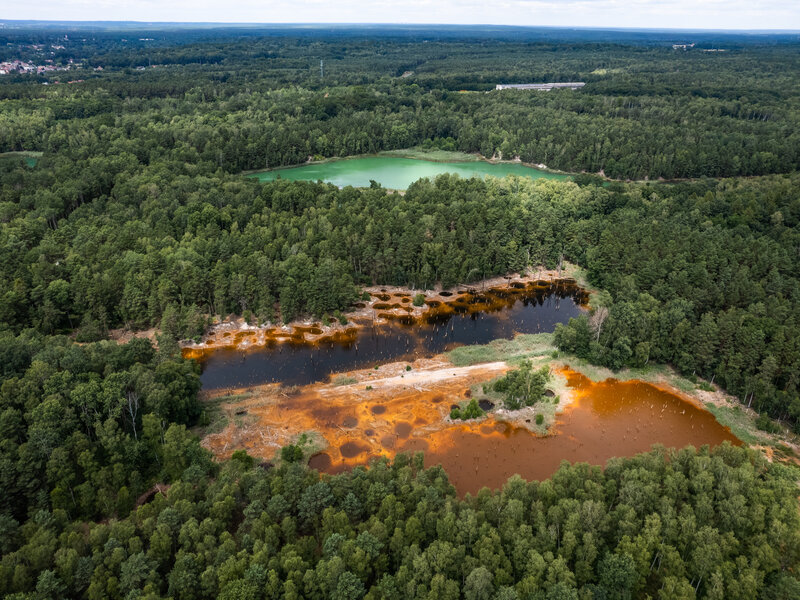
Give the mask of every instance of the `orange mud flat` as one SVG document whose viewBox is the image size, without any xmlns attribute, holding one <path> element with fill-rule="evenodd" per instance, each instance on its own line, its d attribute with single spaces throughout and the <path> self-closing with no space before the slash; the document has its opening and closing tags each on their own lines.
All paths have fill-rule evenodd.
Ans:
<svg viewBox="0 0 800 600">
<path fill-rule="evenodd" d="M 414 362 L 411 372 L 405 370 L 408 363 L 394 363 L 375 369 L 357 371 L 339 376 L 356 382 L 339 385 L 333 383 L 315 384 L 288 390 L 275 384 L 256 387 L 247 399 L 223 406 L 223 410 L 230 414 L 242 416 L 248 423 L 238 428 L 232 421 L 221 433 L 207 435 L 202 442 L 220 458 L 227 458 L 237 449 L 246 449 L 249 454 L 266 459 L 272 458 L 278 449 L 295 441 L 301 433 L 312 431 L 319 433 L 324 439 L 326 451 L 314 457 L 311 463 L 328 472 L 336 472 L 366 463 L 372 458 L 380 456 L 392 457 L 408 438 L 415 436 L 425 437 L 444 427 L 452 426 L 447 417 L 452 405 L 466 399 L 471 385 L 492 379 L 504 373 L 508 367 L 502 362 L 456 368 L 442 359 L 421 359 Z"/>
<path fill-rule="evenodd" d="M 452 405 L 466 399 L 470 385 L 495 378 L 507 370 L 505 363 L 491 363 L 455 368 L 442 359 L 418 360 L 411 371 L 405 371 L 406 363 L 394 363 L 375 370 L 356 371 L 346 375 L 357 382 L 338 386 L 331 383 L 308 385 L 291 394 L 276 385 L 258 387 L 249 399 L 226 406 L 226 410 L 247 413 L 250 424 L 238 428 L 231 423 L 222 433 L 207 436 L 202 442 L 219 457 L 229 457 L 235 449 L 244 448 L 252 455 L 268 459 L 281 447 L 294 441 L 302 432 L 316 431 L 324 438 L 327 448 L 313 456 L 308 464 L 324 472 L 337 473 L 380 456 L 392 457 L 398 452 L 425 451 L 427 465 L 442 464 L 460 494 L 475 493 L 483 487 L 500 488 L 511 475 L 518 474 L 529 480 L 542 480 L 553 474 L 564 460 L 602 465 L 610 458 L 648 451 L 654 443 L 672 447 L 717 445 L 725 441 L 741 443 L 708 412 L 667 389 L 636 380 L 623 382 L 612 379 L 597 383 L 566 367 L 562 372 L 567 378 L 572 403 L 559 416 L 549 436 L 536 436 L 521 423 L 500 421 L 491 416 L 480 421 L 454 422 L 447 417 Z"/>
</svg>

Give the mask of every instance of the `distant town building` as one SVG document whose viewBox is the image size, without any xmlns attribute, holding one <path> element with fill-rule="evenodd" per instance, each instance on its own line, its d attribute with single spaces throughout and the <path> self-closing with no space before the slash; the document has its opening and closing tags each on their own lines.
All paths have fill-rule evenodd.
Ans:
<svg viewBox="0 0 800 600">
<path fill-rule="evenodd" d="M 13 61 L 0 62 L 0 75 L 6 75 L 14 73 L 19 74 L 37 73 L 39 74 L 54 71 L 63 71 L 79 65 L 72 64 L 65 66 L 59 66 L 52 64 L 37 65 L 32 63 L 19 60 L 11 60 Z M 45 61 L 51 64 L 52 61 Z"/>
<path fill-rule="evenodd" d="M 672 47 L 675 50 L 679 50 L 679 49 L 683 50 L 687 50 L 694 47 L 696 45 L 693 43 L 689 44 L 673 44 Z"/>
<path fill-rule="evenodd" d="M 495 90 L 512 89 L 544 91 L 549 91 L 553 89 L 559 89 L 563 88 L 575 90 L 584 86 L 586 82 L 565 82 L 561 83 L 540 83 L 518 84 L 497 84 Z"/>
</svg>

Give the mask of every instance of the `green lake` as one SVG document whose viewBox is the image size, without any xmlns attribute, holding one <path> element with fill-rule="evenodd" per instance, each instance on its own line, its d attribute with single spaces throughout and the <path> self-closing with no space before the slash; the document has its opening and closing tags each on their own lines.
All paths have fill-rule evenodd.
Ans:
<svg viewBox="0 0 800 600">
<path fill-rule="evenodd" d="M 463 178 L 491 176 L 500 177 L 508 175 L 561 180 L 568 179 L 568 175 L 556 174 L 515 163 L 491 163 L 483 161 L 461 162 L 439 162 L 417 159 L 390 157 L 365 157 L 330 161 L 253 173 L 249 175 L 263 181 L 271 181 L 279 178 L 294 181 L 300 180 L 323 181 L 340 186 L 368 187 L 371 179 L 390 189 L 407 189 L 411 183 L 422 178 L 432 178 L 445 173 L 457 174 Z"/>
<path fill-rule="evenodd" d="M 18 160 L 22 159 L 25 164 L 29 167 L 33 167 L 37 164 L 39 157 L 41 157 L 43 153 L 42 152 L 26 151 L 13 151 L 9 152 L 0 153 L 0 160 Z"/>
</svg>

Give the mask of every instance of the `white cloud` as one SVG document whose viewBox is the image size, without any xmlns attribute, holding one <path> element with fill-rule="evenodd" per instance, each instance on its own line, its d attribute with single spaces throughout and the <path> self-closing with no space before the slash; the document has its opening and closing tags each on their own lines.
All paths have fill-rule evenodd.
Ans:
<svg viewBox="0 0 800 600">
<path fill-rule="evenodd" d="M 405 0 L 401 2 L 382 0 L 244 0 L 222 3 L 218 0 L 44 0 L 34 3 L 24 3 L 17 0 L 0 0 L 0 14 L 7 19 L 179 21 L 283 23 L 324 22 L 503 24 L 512 25 L 740 29 L 800 29 L 800 0 L 498 0 L 491 2 L 476 0 Z"/>
</svg>

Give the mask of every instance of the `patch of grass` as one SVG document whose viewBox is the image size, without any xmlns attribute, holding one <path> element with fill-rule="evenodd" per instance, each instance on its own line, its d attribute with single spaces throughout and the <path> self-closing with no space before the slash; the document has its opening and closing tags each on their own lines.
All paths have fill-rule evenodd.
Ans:
<svg viewBox="0 0 800 600">
<path fill-rule="evenodd" d="M 624 368 L 615 372 L 608 368 L 596 365 L 572 355 L 562 355 L 560 361 L 574 370 L 582 373 L 594 382 L 600 382 L 609 378 L 613 378 L 623 381 L 635 379 L 647 382 L 665 382 L 677 389 L 687 394 L 692 394 L 697 386 L 686 378 L 678 374 L 669 367 L 662 364 L 652 364 L 639 368 Z"/>
<path fill-rule="evenodd" d="M 748 444 L 759 444 L 768 443 L 765 437 L 756 434 L 755 418 L 743 410 L 738 406 L 718 406 L 712 403 L 706 403 L 705 407 L 712 413 L 719 423 L 730 428 L 733 434 L 742 441 Z"/>
<path fill-rule="evenodd" d="M 500 361 L 520 361 L 527 358 L 541 358 L 552 353 L 555 349 L 553 342 L 553 335 L 549 333 L 516 335 L 512 340 L 501 339 L 495 340 L 485 345 L 474 345 L 458 347 L 446 354 L 451 363 L 456 366 L 466 366 L 480 363 Z"/>
<path fill-rule="evenodd" d="M 573 355 L 562 354 L 559 362 L 569 366 L 572 370 L 580 372 L 594 382 L 600 382 L 613 377 L 624 379 L 623 371 L 616 373 L 608 368 L 592 364 L 584 359 L 579 358 Z"/>
<path fill-rule="evenodd" d="M 310 430 L 301 433 L 294 439 L 292 443 L 301 448 L 306 458 L 326 449 L 329 445 L 321 433 L 315 430 Z"/>
<path fill-rule="evenodd" d="M 669 383 L 673 386 L 686 394 L 690 394 L 696 389 L 696 385 L 690 381 L 682 377 L 676 375 L 672 377 L 668 377 Z"/>
<path fill-rule="evenodd" d="M 34 158 L 38 158 L 42 156 L 44 152 L 38 151 L 10 151 L 6 152 L 0 153 L 0 158 L 23 157 Z"/>
<path fill-rule="evenodd" d="M 192 428 L 193 432 L 201 436 L 207 435 L 220 432 L 229 424 L 230 420 L 228 413 L 232 416 L 236 425 L 239 426 L 244 423 L 246 415 L 235 415 L 235 410 L 225 410 L 221 407 L 225 404 L 233 403 L 247 399 L 254 395 L 250 392 L 239 394 L 233 394 L 215 397 L 203 400 L 201 403 L 202 407 L 202 412 L 200 424 Z"/>
<path fill-rule="evenodd" d="M 354 377 L 350 376 L 342 375 L 338 375 L 332 380 L 333 385 L 340 386 L 349 385 L 355 383 L 357 383 L 358 379 Z"/>
</svg>

